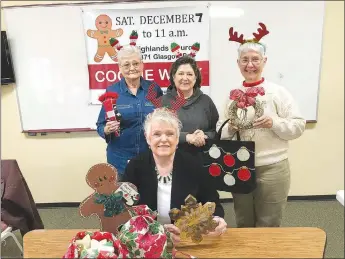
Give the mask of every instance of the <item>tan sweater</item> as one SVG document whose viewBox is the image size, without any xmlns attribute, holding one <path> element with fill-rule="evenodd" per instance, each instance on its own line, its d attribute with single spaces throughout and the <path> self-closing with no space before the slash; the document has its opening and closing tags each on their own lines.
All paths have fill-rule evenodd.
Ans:
<svg viewBox="0 0 345 259">
<path fill-rule="evenodd" d="M 288 141 L 300 137 L 304 131 L 306 122 L 302 117 L 298 107 L 290 93 L 283 87 L 270 82 L 264 81 L 260 86 L 265 89 L 265 95 L 257 97 L 258 101 L 265 101 L 264 110 L 264 115 L 271 116 L 274 125 L 269 129 L 265 128 L 245 130 L 240 132 L 241 139 L 255 141 L 255 154 L 256 152 L 255 163 L 256 166 L 261 166 L 273 164 L 282 161 L 288 157 Z M 217 122 L 217 132 L 225 120 L 228 119 L 227 111 L 232 101 L 228 100 L 224 109 L 224 113 L 220 115 L 222 119 Z M 235 132 L 228 128 L 228 123 L 223 127 L 222 134 L 222 139 L 230 139 L 234 136 Z M 248 112 L 248 116 L 249 118 L 255 114 L 253 110 Z M 245 87 L 241 86 L 239 89 L 246 91 Z"/>
</svg>

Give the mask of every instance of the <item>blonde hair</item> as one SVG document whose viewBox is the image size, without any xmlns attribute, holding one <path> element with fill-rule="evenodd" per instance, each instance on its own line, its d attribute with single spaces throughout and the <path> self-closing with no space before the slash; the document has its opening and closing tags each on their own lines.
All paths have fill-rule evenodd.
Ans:
<svg viewBox="0 0 345 259">
<path fill-rule="evenodd" d="M 265 57 L 266 55 L 266 50 L 267 48 L 265 44 L 260 42 L 261 43 L 252 42 L 248 42 L 243 44 L 238 48 L 238 57 L 239 57 L 243 54 L 241 53 L 245 53 L 251 50 L 256 52 L 260 53 L 262 57 Z"/>
<path fill-rule="evenodd" d="M 163 108 L 158 108 L 153 111 L 152 113 L 148 114 L 145 120 L 144 125 L 144 130 L 146 135 L 150 133 L 152 123 L 158 121 L 166 123 L 174 127 L 176 131 L 178 137 L 179 137 L 181 129 L 182 129 L 182 123 L 178 118 L 176 113 L 168 108 L 162 107 Z"/>
<path fill-rule="evenodd" d="M 124 45 L 118 52 L 118 60 L 120 64 L 122 62 L 120 62 L 122 58 L 127 57 L 133 55 L 137 55 L 141 61 L 142 59 L 142 55 L 141 51 L 137 46 L 129 45 Z"/>
</svg>

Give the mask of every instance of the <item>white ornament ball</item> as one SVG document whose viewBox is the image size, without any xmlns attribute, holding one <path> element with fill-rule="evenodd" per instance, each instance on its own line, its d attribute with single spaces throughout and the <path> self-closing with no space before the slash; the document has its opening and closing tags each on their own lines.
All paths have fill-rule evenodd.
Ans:
<svg viewBox="0 0 345 259">
<path fill-rule="evenodd" d="M 232 175 L 228 174 L 227 173 L 224 177 L 224 181 L 226 185 L 231 186 L 235 185 L 236 180 L 235 179 Z"/>
<path fill-rule="evenodd" d="M 237 158 L 241 161 L 246 161 L 250 158 L 250 154 L 246 148 L 245 147 L 241 147 L 237 152 Z"/>
<path fill-rule="evenodd" d="M 219 148 L 215 145 L 214 145 L 209 149 L 209 153 L 210 157 L 214 158 L 215 159 L 219 158 L 221 156 L 221 152 Z"/>
</svg>

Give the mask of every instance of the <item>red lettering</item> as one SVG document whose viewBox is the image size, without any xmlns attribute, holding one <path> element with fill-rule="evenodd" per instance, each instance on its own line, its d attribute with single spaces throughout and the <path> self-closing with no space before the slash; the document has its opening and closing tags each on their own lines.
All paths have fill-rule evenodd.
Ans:
<svg viewBox="0 0 345 259">
<path fill-rule="evenodd" d="M 119 70 L 118 64 L 89 64 L 88 68 L 89 72 L 90 85 L 89 86 L 90 89 L 105 89 L 111 85 L 121 80 L 122 76 L 121 72 Z M 164 88 L 170 85 L 169 77 L 169 73 L 172 61 L 168 62 L 152 63 L 145 63 L 145 68 L 142 75 L 146 80 L 154 81 L 160 86 Z M 199 68 L 202 75 L 202 79 L 201 86 L 209 86 L 209 61 L 197 61 Z"/>
</svg>

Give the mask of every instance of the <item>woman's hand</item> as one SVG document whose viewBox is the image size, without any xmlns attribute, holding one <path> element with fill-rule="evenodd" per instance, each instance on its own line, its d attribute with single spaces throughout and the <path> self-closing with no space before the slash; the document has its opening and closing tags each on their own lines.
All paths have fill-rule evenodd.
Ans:
<svg viewBox="0 0 345 259">
<path fill-rule="evenodd" d="M 170 232 L 173 243 L 176 244 L 180 242 L 180 231 L 175 225 L 171 224 L 165 224 L 164 227 L 168 232 Z"/>
<path fill-rule="evenodd" d="M 201 144 L 200 137 L 199 137 L 194 133 L 189 133 L 191 134 L 187 134 L 186 139 L 186 140 L 189 144 L 194 145 L 198 147 Z"/>
<path fill-rule="evenodd" d="M 104 129 L 104 133 L 108 135 L 109 134 L 114 132 L 118 130 L 120 126 L 120 122 L 116 121 L 108 121 L 105 126 Z"/>
<path fill-rule="evenodd" d="M 237 127 L 231 123 L 231 120 L 229 120 L 228 123 L 228 130 L 231 131 L 238 131 L 238 127 Z"/>
<path fill-rule="evenodd" d="M 218 225 L 213 232 L 210 232 L 206 235 L 211 236 L 219 236 L 226 232 L 227 228 L 227 224 L 223 218 L 216 216 L 212 219 L 217 222 L 218 222 Z"/>
<path fill-rule="evenodd" d="M 190 144 L 194 145 L 198 147 L 204 146 L 206 144 L 205 139 L 209 138 L 208 137 L 202 130 L 197 130 L 193 133 L 189 134 L 188 133 L 186 137 L 186 141 Z"/>
<path fill-rule="evenodd" d="M 272 128 L 273 124 L 272 118 L 266 115 L 264 115 L 254 121 L 253 126 L 253 127 L 258 128 Z"/>
</svg>

